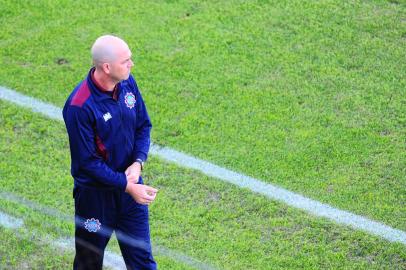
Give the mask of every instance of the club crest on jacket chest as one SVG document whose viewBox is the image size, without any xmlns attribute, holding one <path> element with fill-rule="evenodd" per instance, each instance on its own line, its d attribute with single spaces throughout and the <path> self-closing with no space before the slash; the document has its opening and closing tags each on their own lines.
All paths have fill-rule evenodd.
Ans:
<svg viewBox="0 0 406 270">
<path fill-rule="evenodd" d="M 135 106 L 136 100 L 135 95 L 133 93 L 129 92 L 128 91 L 125 95 L 124 100 L 127 107 L 131 109 Z"/>
</svg>

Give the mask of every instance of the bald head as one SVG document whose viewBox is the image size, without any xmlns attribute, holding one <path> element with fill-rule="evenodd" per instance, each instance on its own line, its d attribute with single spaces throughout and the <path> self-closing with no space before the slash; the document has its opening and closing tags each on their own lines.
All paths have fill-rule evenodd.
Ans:
<svg viewBox="0 0 406 270">
<path fill-rule="evenodd" d="M 106 62 L 112 62 L 116 60 L 119 56 L 120 52 L 129 50 L 129 48 L 125 41 L 115 36 L 109 35 L 104 35 L 97 38 L 92 47 L 91 51 L 93 62 L 96 67 Z"/>
</svg>

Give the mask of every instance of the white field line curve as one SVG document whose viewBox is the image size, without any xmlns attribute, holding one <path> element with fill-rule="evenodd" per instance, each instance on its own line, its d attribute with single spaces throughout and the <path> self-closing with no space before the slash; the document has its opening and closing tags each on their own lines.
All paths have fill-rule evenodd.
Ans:
<svg viewBox="0 0 406 270">
<path fill-rule="evenodd" d="M 121 256 L 110 251 L 106 251 L 105 254 L 103 264 L 106 267 L 116 270 L 125 270 L 126 268 L 124 261 Z M 0 211 L 0 226 L 11 229 L 18 229 L 22 227 L 24 223 L 22 219 L 14 217 Z M 56 241 L 51 241 L 47 238 L 45 238 L 40 241 L 53 245 L 52 246 L 60 248 L 64 250 L 73 251 L 74 249 L 74 239 L 65 240 L 67 239 L 60 239 Z"/>
<path fill-rule="evenodd" d="M 37 212 L 57 219 L 61 221 L 71 222 L 73 221 L 73 217 L 48 206 L 42 205 L 15 194 L 6 192 L 0 190 L 0 199 L 22 205 Z M 169 249 L 161 245 L 153 244 L 152 248 L 153 250 L 153 254 L 166 257 L 197 270 L 217 270 L 217 268 L 205 262 L 202 262 L 181 252 Z M 124 266 L 118 269 L 126 269 L 122 256 L 113 252 L 106 250 L 104 260 L 105 265 L 111 267 L 115 265 L 119 265 Z M 7 226 L 15 226 L 17 225 L 22 226 L 22 220 L 13 218 L 6 214 L 3 219 L 0 210 L 0 225 Z M 61 248 L 67 249 L 68 247 L 73 250 L 74 244 L 74 238 L 68 239 L 61 239 L 51 244 L 55 244 Z M 127 235 L 121 232 L 121 236 L 127 240 L 127 244 L 133 245 L 137 244 Z"/>
<path fill-rule="evenodd" d="M 0 226 L 10 229 L 17 229 L 23 226 L 23 220 L 18 218 L 15 218 L 5 213 L 0 211 Z"/>
<path fill-rule="evenodd" d="M 111 251 L 107 250 L 104 252 L 104 256 L 103 265 L 106 267 L 113 268 L 111 269 L 123 270 L 127 269 L 123 259 L 122 256 L 119 255 Z M 73 251 L 75 243 L 74 245 L 74 238 L 66 239 L 61 238 L 52 243 L 54 244 L 53 245 L 60 248 L 64 250 Z"/>
<path fill-rule="evenodd" d="M 399 242 L 406 245 L 406 232 L 391 227 L 382 223 L 354 214 L 350 212 L 338 209 L 331 206 L 290 191 L 272 184 L 266 183 L 254 178 L 227 169 L 208 162 L 166 147 L 161 147 L 152 143 L 150 153 L 163 159 L 174 163 L 180 166 L 197 170 L 207 175 L 235 185 L 242 188 L 247 188 L 254 192 L 261 194 L 271 199 L 279 201 L 296 208 L 303 210 L 316 216 L 327 218 L 337 223 L 346 225 L 369 233 L 373 235 L 381 237 L 391 242 Z M 34 111 L 39 112 L 53 119 L 62 120 L 61 109 L 55 106 L 21 94 L 15 91 L 0 86 L 0 98 L 31 109 Z"/>
</svg>

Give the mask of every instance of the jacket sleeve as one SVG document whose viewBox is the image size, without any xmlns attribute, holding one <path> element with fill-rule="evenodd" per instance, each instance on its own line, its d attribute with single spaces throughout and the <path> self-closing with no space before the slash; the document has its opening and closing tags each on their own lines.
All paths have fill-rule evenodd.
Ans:
<svg viewBox="0 0 406 270">
<path fill-rule="evenodd" d="M 150 146 L 150 134 L 152 126 L 145 104 L 142 98 L 141 94 L 138 89 L 134 80 L 134 82 L 136 89 L 136 95 L 137 99 L 136 104 L 136 110 L 137 108 L 136 117 L 135 140 L 135 146 L 133 152 L 133 162 L 137 159 L 141 159 L 142 161 L 146 161 L 148 157 L 148 154 Z"/>
<path fill-rule="evenodd" d="M 65 122 L 69 137 L 71 152 L 73 173 L 78 172 L 79 174 L 84 174 L 95 180 L 111 186 L 118 187 L 125 190 L 127 183 L 126 177 L 124 173 L 113 171 L 104 161 L 101 155 L 97 153 L 95 138 L 95 132 L 93 126 L 92 115 L 83 108 L 75 106 L 68 106 L 65 116 Z"/>
</svg>

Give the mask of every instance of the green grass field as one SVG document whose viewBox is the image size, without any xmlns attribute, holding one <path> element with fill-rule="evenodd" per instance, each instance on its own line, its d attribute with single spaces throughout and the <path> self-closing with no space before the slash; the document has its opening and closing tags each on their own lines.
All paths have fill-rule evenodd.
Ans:
<svg viewBox="0 0 406 270">
<path fill-rule="evenodd" d="M 86 75 L 91 63 L 89 51 L 91 44 L 100 34 L 111 33 L 124 37 L 132 49 L 135 65 L 133 72 L 141 89 L 154 125 L 153 141 L 290 190 L 405 231 L 406 223 L 406 3 L 399 1 L 202 1 L 121 1 L 113 5 L 108 1 L 98 1 L 97 5 L 81 1 L 0 1 L 0 62 L 0 84 L 61 107 L 74 86 Z M 253 193 L 163 161 L 152 156 L 145 172 L 146 182 L 161 189 L 157 200 L 151 207 L 151 224 L 153 243 L 177 251 L 221 269 L 406 269 L 406 247 L 313 216 Z M 73 214 L 68 140 L 63 124 L 4 101 L 0 101 L 0 191 L 12 193 L 69 215 Z M 0 211 L 24 219 L 25 227 L 17 230 L 0 228 L 0 269 L 70 269 L 73 253 L 55 249 L 37 239 L 73 237 L 73 224 L 0 197 Z M 160 269 L 194 269 L 163 254 L 157 254 Z M 109 247 L 118 253 L 117 245 L 113 240 Z"/>
</svg>

